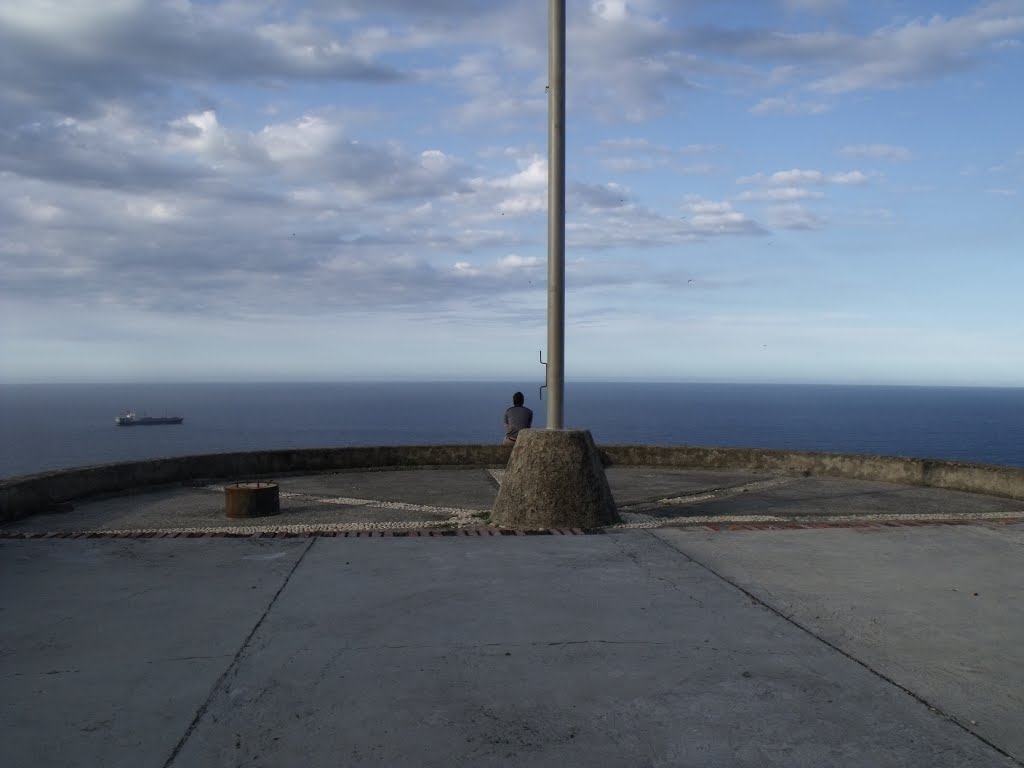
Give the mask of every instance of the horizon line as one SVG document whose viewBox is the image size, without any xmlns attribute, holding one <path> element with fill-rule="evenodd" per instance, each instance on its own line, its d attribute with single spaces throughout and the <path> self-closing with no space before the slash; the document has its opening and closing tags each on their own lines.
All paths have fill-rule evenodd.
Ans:
<svg viewBox="0 0 1024 768">
<path fill-rule="evenodd" d="M 514 377 L 483 377 L 449 378 L 361 377 L 360 378 L 262 379 L 201 378 L 191 379 L 78 379 L 53 378 L 49 379 L 0 379 L 0 386 L 46 386 L 183 385 L 338 385 L 361 384 L 368 385 L 391 384 L 425 385 L 440 384 L 500 384 L 514 386 L 540 386 L 539 383 L 513 385 Z M 1024 384 L 988 383 L 963 383 L 875 381 L 834 381 L 801 379 L 785 380 L 752 380 L 651 378 L 579 377 L 566 379 L 565 384 L 677 385 L 682 386 L 809 386 L 842 387 L 941 388 L 1024 389 Z"/>
</svg>

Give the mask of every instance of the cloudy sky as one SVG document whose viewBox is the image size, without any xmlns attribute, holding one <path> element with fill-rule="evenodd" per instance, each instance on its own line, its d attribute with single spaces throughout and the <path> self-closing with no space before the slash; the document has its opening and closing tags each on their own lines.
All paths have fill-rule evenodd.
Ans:
<svg viewBox="0 0 1024 768">
<path fill-rule="evenodd" d="M 0 0 L 0 380 L 213 380 L 510 379 L 530 385 L 543 378 L 537 352 L 546 346 L 547 2 L 535 0 Z M 568 0 L 567 375 L 570 379 L 884 383 L 1024 386 L 1024 0 L 957 2 L 875 0 Z"/>
</svg>

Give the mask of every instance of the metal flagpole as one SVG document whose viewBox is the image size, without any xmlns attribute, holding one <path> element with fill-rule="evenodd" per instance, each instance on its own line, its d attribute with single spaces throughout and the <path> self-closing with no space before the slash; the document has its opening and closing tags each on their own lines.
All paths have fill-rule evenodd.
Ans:
<svg viewBox="0 0 1024 768">
<path fill-rule="evenodd" d="M 548 358 L 547 371 L 548 399 L 546 429 L 563 429 L 565 310 L 565 138 L 566 0 L 549 0 L 549 158 L 548 201 Z"/>
<path fill-rule="evenodd" d="M 546 430 L 523 430 L 512 449 L 491 515 L 491 523 L 507 527 L 594 528 L 620 521 L 603 466 L 589 430 L 581 429 L 566 430 L 563 424 L 565 311 L 565 166 L 566 0 L 549 0 L 549 79 L 548 340 L 547 385 L 549 389 Z"/>
</svg>

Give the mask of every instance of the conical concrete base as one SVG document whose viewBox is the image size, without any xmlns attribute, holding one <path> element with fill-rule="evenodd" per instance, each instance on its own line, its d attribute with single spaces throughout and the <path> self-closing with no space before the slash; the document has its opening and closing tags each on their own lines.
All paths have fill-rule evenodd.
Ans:
<svg viewBox="0 0 1024 768">
<path fill-rule="evenodd" d="M 491 515 L 492 524 L 515 528 L 593 528 L 619 522 L 617 511 L 597 449 L 588 430 L 530 430 L 518 433 Z"/>
</svg>

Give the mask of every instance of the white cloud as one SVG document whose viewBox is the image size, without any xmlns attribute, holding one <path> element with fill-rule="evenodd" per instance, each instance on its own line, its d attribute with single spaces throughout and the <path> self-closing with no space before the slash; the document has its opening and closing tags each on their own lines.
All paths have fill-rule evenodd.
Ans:
<svg viewBox="0 0 1024 768">
<path fill-rule="evenodd" d="M 547 207 L 547 189 L 548 173 L 547 160 L 538 153 L 516 159 L 519 170 L 511 174 L 489 178 L 475 178 L 470 182 L 472 187 L 493 202 L 495 209 L 503 214 L 519 215 L 544 211 Z"/>
<path fill-rule="evenodd" d="M 836 73 L 817 79 L 809 85 L 810 90 L 830 94 L 840 94 L 871 88 L 892 88 L 923 80 L 934 79 L 972 66 L 981 48 L 1024 34 L 1024 6 L 1015 0 L 985 3 L 964 16 L 947 18 L 936 14 L 927 20 L 915 19 L 902 24 L 884 27 L 864 38 L 845 37 L 834 41 L 836 52 L 851 63 L 841 65 Z M 804 42 L 822 42 L 824 38 L 820 35 L 801 36 Z"/>
<path fill-rule="evenodd" d="M 754 234 L 760 230 L 759 226 L 745 214 L 734 209 L 731 202 L 709 200 L 699 196 L 689 196 L 682 207 L 688 212 L 688 225 L 695 232 L 703 236 L 729 234 Z"/>
<path fill-rule="evenodd" d="M 789 204 L 769 208 L 766 212 L 766 220 L 769 226 L 780 229 L 805 230 L 822 229 L 827 223 L 825 219 L 798 204 Z"/>
<path fill-rule="evenodd" d="M 342 129 L 340 125 L 334 124 L 319 116 L 313 115 L 304 115 L 290 123 L 269 125 L 261 129 L 256 136 L 257 143 L 267 154 L 273 162 L 286 165 L 290 163 L 300 162 L 304 165 L 322 158 L 330 152 L 332 147 L 342 136 Z"/>
<path fill-rule="evenodd" d="M 253 155 L 256 148 L 250 138 L 240 134 L 233 134 L 222 127 L 214 110 L 206 110 L 200 113 L 190 114 L 171 122 L 172 133 L 168 136 L 167 147 L 173 152 L 191 156 L 202 161 L 209 166 L 222 169 L 248 164 L 258 159 Z"/>
<path fill-rule="evenodd" d="M 498 268 L 503 271 L 532 270 L 545 265 L 546 261 L 540 257 L 536 256 L 524 256 L 516 254 L 510 254 L 499 259 Z"/>
<path fill-rule="evenodd" d="M 821 114 L 830 110 L 831 106 L 822 102 L 801 100 L 791 97 L 767 97 L 762 99 L 749 110 L 755 114 L 764 114 L 776 112 L 793 115 L 808 114 Z"/>
<path fill-rule="evenodd" d="M 883 144 L 863 144 L 859 145 L 848 145 L 841 148 L 840 153 L 848 156 L 892 160 L 904 160 L 909 159 L 911 155 L 910 150 L 902 146 Z"/>
<path fill-rule="evenodd" d="M 790 170 L 778 171 L 768 175 L 760 173 L 738 178 L 737 183 L 743 185 L 750 184 L 784 186 L 815 185 L 833 184 L 838 185 L 860 185 L 869 182 L 869 177 L 861 171 L 857 170 L 827 174 L 819 170 L 791 169 Z"/>
<path fill-rule="evenodd" d="M 1011 55 L 1024 37 L 1024 5 L 1018 0 L 989 0 L 965 11 L 962 15 L 893 18 L 864 33 L 856 30 L 844 12 L 835 13 L 836 21 L 824 29 L 800 28 L 798 32 L 774 27 L 699 26 L 685 36 L 684 47 L 700 54 L 702 65 L 719 64 L 715 74 L 758 96 L 750 110 L 754 114 L 778 113 L 797 116 L 823 113 L 838 106 L 845 95 L 866 90 L 887 90 L 938 81 L 949 76 L 975 69 L 992 57 Z M 796 0 L 804 9 L 824 11 L 833 3 Z M 755 94 L 754 83 L 765 93 Z M 691 65 L 691 72 L 703 71 Z"/>
<path fill-rule="evenodd" d="M 493 124 L 497 121 L 510 124 L 515 122 L 531 120 L 544 113 L 547 105 L 547 99 L 542 86 L 536 83 L 533 69 L 522 70 L 509 64 L 508 60 L 487 51 L 463 55 L 443 76 L 450 79 L 468 96 L 455 111 L 457 120 L 464 125 L 473 125 L 481 123 Z M 432 78 L 436 83 L 441 76 L 433 74 Z"/>
<path fill-rule="evenodd" d="M 604 150 L 623 152 L 624 151 L 667 156 L 671 156 L 675 150 L 668 146 L 654 143 L 645 138 L 637 138 L 625 137 L 623 138 L 602 140 L 597 148 Z"/>
<path fill-rule="evenodd" d="M 804 187 L 794 186 L 785 186 L 751 190 L 746 190 L 735 198 L 740 201 L 771 202 L 786 202 L 811 199 L 821 199 L 824 195 L 820 191 L 808 189 Z"/>
<path fill-rule="evenodd" d="M 822 172 L 814 170 L 807 170 L 794 169 L 790 170 L 776 172 L 771 175 L 768 183 L 781 185 L 798 184 L 819 184 L 824 183 L 826 177 Z"/>
<path fill-rule="evenodd" d="M 546 265 L 546 257 L 534 256 L 526 256 L 519 254 L 509 254 L 490 262 L 480 263 L 464 260 L 456 262 L 452 267 L 452 273 L 457 277 L 463 279 L 471 278 L 479 285 L 486 285 L 491 290 L 499 290 L 503 286 L 514 291 L 523 289 L 521 277 L 532 276 L 540 282 L 543 278 L 541 273 Z"/>
<path fill-rule="evenodd" d="M 145 196 L 136 196 L 125 201 L 124 212 L 130 218 L 156 223 L 166 223 L 180 219 L 181 215 L 179 208 L 175 203 L 163 201 Z"/>
<path fill-rule="evenodd" d="M 588 152 L 601 154 L 601 164 L 607 170 L 617 173 L 631 173 L 662 169 L 687 174 L 703 174 L 711 172 L 715 166 L 709 162 L 687 162 L 697 155 L 705 155 L 721 150 L 720 145 L 708 144 L 690 144 L 677 147 L 654 143 L 647 139 L 626 138 L 608 139 L 587 148 Z"/>
<path fill-rule="evenodd" d="M 681 44 L 681 36 L 657 3 L 604 0 L 590 4 L 590 13 L 570 14 L 567 48 L 570 95 L 573 103 L 609 119 L 640 122 L 664 109 L 673 93 L 694 87 L 692 75 L 703 67 L 703 63 Z"/>
<path fill-rule="evenodd" d="M 714 144 L 690 144 L 680 147 L 679 151 L 686 154 L 696 154 L 716 152 L 723 149 L 722 145 Z"/>
<path fill-rule="evenodd" d="M 37 224 L 54 224 L 66 215 L 65 209 L 46 201 L 35 199 L 29 195 L 22 195 L 12 200 L 13 207 L 17 213 L 23 220 Z"/>
<path fill-rule="evenodd" d="M 346 38 L 329 27 L 270 13 L 263 3 L 233 3 L 145 2 L 135 0 L 10 3 L 0 5 L 0 48 L 5 54 L 5 84 L 0 90 L 0 114 L 5 122 L 19 110 L 29 107 L 75 116 L 90 116 L 99 104 L 146 96 L 157 100 L 173 98 L 175 85 L 202 89 L 210 82 L 266 83 L 275 79 L 323 82 L 361 81 L 381 83 L 402 81 L 410 75 L 354 53 Z"/>
<path fill-rule="evenodd" d="M 546 190 L 548 174 L 547 160 L 539 155 L 534 155 L 520 163 L 521 170 L 507 177 L 494 180 L 490 185 L 497 188 L 505 188 L 518 192 L 524 191 L 529 192 L 535 192 L 539 190 Z"/>
<path fill-rule="evenodd" d="M 545 8 L 533 0 L 314 0 L 310 3 L 164 0 L 0 2 L 0 222 L 0 302 L 5 320 L 30 303 L 53 311 L 45 333 L 84 342 L 125 318 L 142 343 L 145 330 L 232 325 L 242 335 L 294 319 L 307 330 L 342 317 L 374 325 L 451 322 L 463 330 L 491 320 L 539 316 L 547 210 Z M 986 61 L 976 79 L 1012 78 L 1020 0 L 981 4 L 957 16 L 920 21 L 892 18 L 875 5 L 848 16 L 827 0 L 794 0 L 790 9 L 831 15 L 786 14 L 777 2 L 739 23 L 727 3 L 688 4 L 667 0 L 573 0 L 570 4 L 570 139 L 567 234 L 577 298 L 592 316 L 617 323 L 609 308 L 645 318 L 666 310 L 651 300 L 652 287 L 678 284 L 679 275 L 710 275 L 700 284 L 726 302 L 768 301 L 756 281 L 780 284 L 793 264 L 781 257 L 754 274 L 745 257 L 768 228 L 793 230 L 785 239 L 827 254 L 844 252 L 831 233 L 802 234 L 854 216 L 864 229 L 876 224 L 837 190 L 875 181 L 874 161 L 906 159 L 910 149 L 890 144 L 851 143 L 868 133 L 850 128 L 883 125 L 876 98 L 848 98 L 856 90 L 929 82 Z M 917 90 L 899 136 L 927 129 L 933 181 L 951 175 L 941 163 L 1004 168 L 1000 176 L 987 176 L 991 196 L 1014 196 L 1019 162 L 986 114 L 986 93 L 966 89 Z M 951 100 L 978 116 L 966 134 L 950 139 L 945 126 L 920 122 Z M 916 225 L 882 185 L 858 204 L 900 210 L 900 224 Z M 1011 216 L 992 237 L 993 250 L 1020 239 Z M 964 211 L 979 195 L 935 196 L 934 204 Z M 919 188 L 918 163 L 902 167 L 906 191 Z M 944 246 L 924 227 L 911 232 L 932 252 Z M 790 114 L 783 125 L 743 112 L 751 103 L 753 113 Z M 830 170 L 836 146 L 852 167 Z M 805 275 L 812 296 L 821 275 Z M 951 43 L 945 54 L 934 47 L 937 37 Z M 652 171 L 642 182 L 621 174 Z M 819 121 L 802 116 L 837 110 Z M 735 177 L 757 167 L 777 170 Z M 641 286 L 636 299 L 621 287 Z"/>
<path fill-rule="evenodd" d="M 868 182 L 868 176 L 859 170 L 832 174 L 827 179 L 828 183 L 839 185 L 862 185 Z"/>
<path fill-rule="evenodd" d="M 654 170 L 660 167 L 664 167 L 664 163 L 659 163 L 658 160 L 652 157 L 609 157 L 601 159 L 602 166 L 607 170 L 616 173 L 636 173 Z"/>
<path fill-rule="evenodd" d="M 580 206 L 589 211 L 600 211 L 622 207 L 628 204 L 629 193 L 626 188 L 616 183 L 598 184 L 586 184 L 577 182 L 571 185 L 569 191 L 569 200 L 567 204 Z"/>
<path fill-rule="evenodd" d="M 627 4 L 626 0 L 595 0 L 591 5 L 591 10 L 594 15 L 604 21 L 609 22 L 622 22 L 627 20 L 628 16 Z"/>
</svg>

